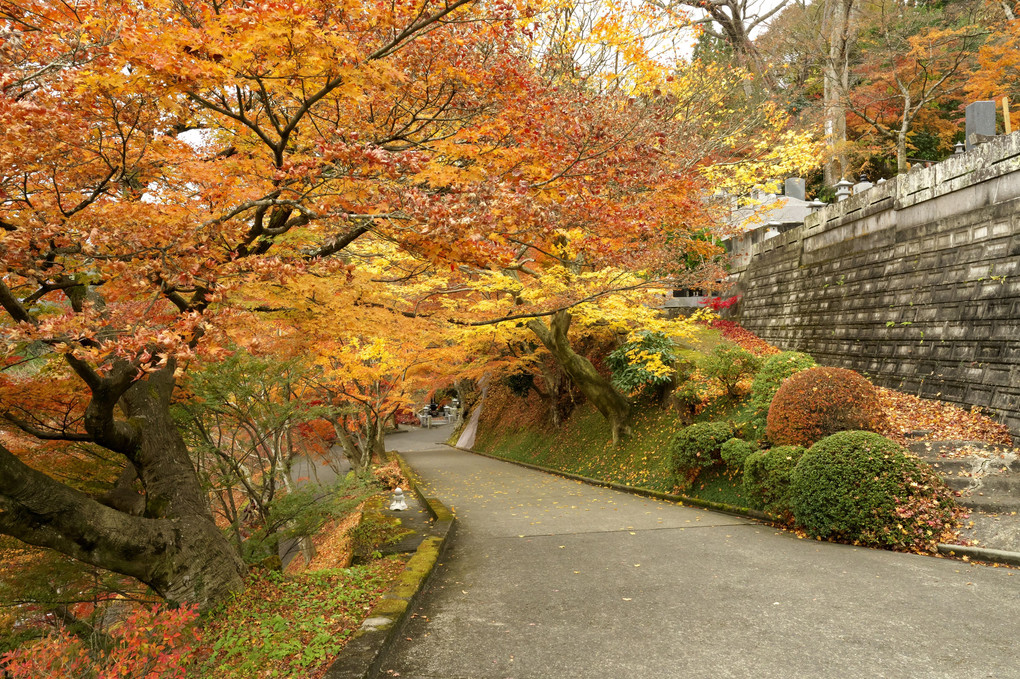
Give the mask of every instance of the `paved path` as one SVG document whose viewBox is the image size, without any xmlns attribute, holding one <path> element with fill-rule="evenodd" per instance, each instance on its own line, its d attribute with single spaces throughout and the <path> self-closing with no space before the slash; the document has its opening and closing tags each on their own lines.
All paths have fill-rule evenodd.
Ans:
<svg viewBox="0 0 1020 679">
<path fill-rule="evenodd" d="M 790 534 L 722 514 L 688 508 L 586 485 L 463 452 L 437 444 L 450 433 L 442 428 L 396 436 L 387 443 L 403 452 L 433 494 L 455 510 L 458 523 L 452 548 L 437 571 L 423 604 L 384 663 L 382 675 L 407 679 L 560 678 L 847 678 L 976 677 L 1020 678 L 1020 571 L 799 539 Z"/>
</svg>

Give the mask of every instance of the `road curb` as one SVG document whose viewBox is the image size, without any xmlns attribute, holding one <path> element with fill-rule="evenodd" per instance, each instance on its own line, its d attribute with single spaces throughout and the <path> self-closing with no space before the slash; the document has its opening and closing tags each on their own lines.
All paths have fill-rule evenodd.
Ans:
<svg viewBox="0 0 1020 679">
<path fill-rule="evenodd" d="M 669 501 L 688 506 L 695 506 L 710 510 L 772 523 L 774 519 L 763 512 L 702 500 L 681 495 L 668 494 L 597 479 L 514 460 L 448 444 L 445 445 L 469 453 L 590 484 L 648 497 Z M 985 548 L 947 544 L 937 544 L 938 554 L 953 558 L 966 558 L 971 561 L 979 561 L 1020 567 L 1020 553 Z"/>
<path fill-rule="evenodd" d="M 466 452 L 496 460 L 586 483 L 592 485 L 600 486 L 636 495 L 673 502 L 687 506 L 692 506 L 724 513 L 769 522 L 773 522 L 773 518 L 763 512 L 734 506 L 723 503 L 718 503 L 685 496 L 660 492 L 593 478 L 537 465 L 501 457 L 449 444 L 445 445 Z"/>
<path fill-rule="evenodd" d="M 412 610 L 418 602 L 438 561 L 447 549 L 454 532 L 455 516 L 439 499 L 426 497 L 422 490 L 418 477 L 399 454 L 389 453 L 394 456 L 414 492 L 435 521 L 428 534 L 407 563 L 396 581 L 374 608 L 325 674 L 323 679 L 369 679 L 377 674 L 386 652 L 396 641 Z"/>
<path fill-rule="evenodd" d="M 1020 567 L 1020 553 L 978 547 L 947 544 L 939 544 L 937 548 L 939 553 L 946 556 L 958 558 L 965 558 L 971 561 L 980 561 Z"/>
</svg>

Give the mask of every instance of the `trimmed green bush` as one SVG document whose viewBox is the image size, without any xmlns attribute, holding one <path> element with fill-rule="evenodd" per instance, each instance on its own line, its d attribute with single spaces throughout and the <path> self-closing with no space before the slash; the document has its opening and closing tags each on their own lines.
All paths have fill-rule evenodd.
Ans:
<svg viewBox="0 0 1020 679">
<path fill-rule="evenodd" d="M 757 451 L 749 455 L 745 463 L 743 481 L 744 493 L 751 508 L 762 510 L 776 517 L 789 521 L 793 515 L 791 501 L 790 476 L 806 449 L 800 446 L 779 446 L 767 450 Z"/>
<path fill-rule="evenodd" d="M 956 505 L 952 493 L 938 475 L 924 462 L 909 455 L 895 442 L 872 432 L 847 431 L 834 434 L 819 441 L 806 452 L 791 474 L 791 500 L 795 520 L 812 536 L 872 546 L 934 552 L 937 544 L 956 523 Z"/>
<path fill-rule="evenodd" d="M 755 446 L 748 442 L 738 438 L 731 438 L 721 445 L 720 454 L 723 461 L 730 470 L 737 471 L 742 473 L 747 457 L 755 450 Z"/>
<path fill-rule="evenodd" d="M 678 485 L 685 489 L 691 485 L 702 469 L 721 462 L 721 445 L 734 436 L 730 424 L 720 422 L 697 423 L 680 430 L 674 437 L 670 444 L 671 466 Z"/>
<path fill-rule="evenodd" d="M 739 396 L 738 384 L 741 380 L 753 376 L 761 364 L 761 359 L 750 352 L 738 346 L 722 344 L 716 347 L 711 354 L 700 361 L 700 368 L 704 374 L 720 383 L 731 397 Z"/>
<path fill-rule="evenodd" d="M 753 381 L 749 399 L 750 415 L 749 425 L 756 434 L 764 433 L 769 407 L 776 393 L 784 380 L 799 372 L 816 366 L 814 359 L 807 354 L 799 352 L 782 352 L 766 358 L 759 371 L 755 376 Z"/>
<path fill-rule="evenodd" d="M 874 431 L 882 426 L 883 417 L 877 391 L 867 380 L 854 371 L 840 368 L 816 367 L 801 371 L 783 381 L 771 403 L 767 417 L 766 436 L 773 444 L 808 446 L 825 437 L 840 431 L 855 430 Z"/>
</svg>

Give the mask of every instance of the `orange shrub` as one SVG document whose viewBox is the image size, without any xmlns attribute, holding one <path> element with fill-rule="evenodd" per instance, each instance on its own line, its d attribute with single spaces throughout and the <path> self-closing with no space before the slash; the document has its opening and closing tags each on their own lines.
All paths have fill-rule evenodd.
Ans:
<svg viewBox="0 0 1020 679">
<path fill-rule="evenodd" d="M 877 391 L 870 382 L 854 371 L 840 368 L 816 367 L 799 372 L 785 380 L 777 391 L 769 409 L 766 424 L 766 436 L 773 444 L 809 446 L 820 439 L 840 431 L 851 430 L 878 431 L 882 424 L 883 416 Z"/>
</svg>

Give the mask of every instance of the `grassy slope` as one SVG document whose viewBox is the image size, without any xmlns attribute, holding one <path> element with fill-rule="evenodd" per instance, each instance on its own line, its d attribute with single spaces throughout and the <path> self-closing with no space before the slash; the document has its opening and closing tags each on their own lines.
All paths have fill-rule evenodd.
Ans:
<svg viewBox="0 0 1020 679">
<path fill-rule="evenodd" d="M 664 492 L 673 492 L 674 484 L 669 468 L 669 441 L 684 425 L 673 411 L 656 407 L 646 407 L 637 411 L 632 423 L 633 434 L 618 447 L 612 445 L 608 424 L 590 404 L 580 405 L 558 431 L 544 424 L 541 401 L 532 394 L 526 399 L 517 398 L 501 384 L 490 388 L 484 408 L 475 449 L 497 456 L 591 477 Z M 703 473 L 686 495 L 737 506 L 745 506 L 739 479 L 735 482 L 719 471 Z M 697 419 L 717 419 L 723 413 L 707 412 Z"/>
</svg>

